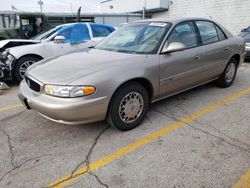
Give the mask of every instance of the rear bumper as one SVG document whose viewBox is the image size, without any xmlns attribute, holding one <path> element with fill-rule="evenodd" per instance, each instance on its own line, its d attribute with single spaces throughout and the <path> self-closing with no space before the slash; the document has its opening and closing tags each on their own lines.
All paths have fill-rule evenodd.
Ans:
<svg viewBox="0 0 250 188">
<path fill-rule="evenodd" d="M 21 100 L 24 101 L 26 108 L 30 108 L 36 111 L 45 117 L 51 120 L 59 123 L 68 124 L 82 124 L 94 122 L 101 121 L 105 119 L 109 101 L 107 97 L 103 97 L 91 99 L 85 99 L 84 97 L 76 98 L 61 98 L 50 96 L 40 93 L 36 93 L 31 90 L 23 80 L 20 85 L 21 96 Z"/>
</svg>

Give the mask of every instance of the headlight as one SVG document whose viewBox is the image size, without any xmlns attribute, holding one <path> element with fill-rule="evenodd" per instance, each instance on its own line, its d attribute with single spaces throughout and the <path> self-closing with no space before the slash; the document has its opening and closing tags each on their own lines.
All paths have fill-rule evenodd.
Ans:
<svg viewBox="0 0 250 188">
<path fill-rule="evenodd" d="M 5 61 L 6 64 L 8 65 L 12 64 L 12 63 L 15 59 L 16 58 L 12 55 L 8 53 L 7 57 Z"/>
<path fill-rule="evenodd" d="M 7 50 L 2 53 L 2 58 L 5 59 L 6 59 L 8 55 L 8 51 Z"/>
<path fill-rule="evenodd" d="M 10 53 L 8 56 L 7 54 L 7 58 L 9 61 L 13 61 L 15 59 L 14 56 L 13 57 Z"/>
<path fill-rule="evenodd" d="M 89 95 L 94 94 L 96 90 L 95 87 L 91 86 L 65 86 L 49 85 L 45 85 L 44 92 L 48 95 L 50 95 L 58 97 L 72 98 L 77 97 Z"/>
</svg>

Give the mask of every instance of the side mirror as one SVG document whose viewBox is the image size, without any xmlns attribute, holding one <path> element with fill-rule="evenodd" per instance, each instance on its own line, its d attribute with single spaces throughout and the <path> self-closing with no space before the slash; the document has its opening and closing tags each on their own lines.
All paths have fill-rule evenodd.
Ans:
<svg viewBox="0 0 250 188">
<path fill-rule="evenodd" d="M 248 30 L 246 29 L 242 29 L 241 32 L 246 32 Z"/>
<path fill-rule="evenodd" d="M 65 37 L 60 35 L 59 35 L 55 37 L 53 41 L 56 43 L 63 43 L 65 41 Z"/>
<path fill-rule="evenodd" d="M 174 42 L 172 43 L 168 44 L 170 45 L 164 46 L 164 47 L 161 53 L 164 54 L 176 52 L 185 50 L 186 48 L 186 46 L 182 43 L 178 42 Z"/>
</svg>

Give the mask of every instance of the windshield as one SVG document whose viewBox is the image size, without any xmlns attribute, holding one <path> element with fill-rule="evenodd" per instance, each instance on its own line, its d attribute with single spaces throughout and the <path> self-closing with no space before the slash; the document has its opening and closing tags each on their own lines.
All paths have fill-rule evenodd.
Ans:
<svg viewBox="0 0 250 188">
<path fill-rule="evenodd" d="M 122 52 L 127 53 L 131 53 L 152 54 L 157 53 L 157 51 L 166 33 L 169 29 L 170 28 L 170 24 L 169 23 L 157 22 L 145 22 L 141 23 L 136 23 L 125 25 L 123 27 L 116 31 L 97 45 L 96 48 L 104 50 Z"/>
<path fill-rule="evenodd" d="M 54 28 L 50 30 L 37 35 L 31 38 L 33 40 L 42 40 L 46 39 L 55 33 L 59 30 L 61 29 L 61 27 L 58 27 Z"/>
</svg>

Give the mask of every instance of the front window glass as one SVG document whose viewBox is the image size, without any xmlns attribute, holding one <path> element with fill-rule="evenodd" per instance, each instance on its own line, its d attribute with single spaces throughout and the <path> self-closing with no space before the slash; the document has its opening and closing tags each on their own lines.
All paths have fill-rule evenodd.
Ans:
<svg viewBox="0 0 250 188">
<path fill-rule="evenodd" d="M 184 22 L 186 23 L 182 23 L 176 26 L 171 33 L 168 39 L 168 44 L 175 42 L 178 42 L 184 44 L 187 49 L 190 48 L 192 48 L 198 46 L 198 42 L 197 37 L 195 30 L 194 24 L 191 22 Z"/>
<path fill-rule="evenodd" d="M 90 40 L 89 32 L 87 26 L 82 24 L 79 24 L 72 27 L 63 29 L 58 32 L 59 34 L 60 35 L 65 37 L 65 43 L 80 43 L 85 41 Z"/>
<path fill-rule="evenodd" d="M 217 33 L 217 32 L 213 23 L 211 22 L 201 21 L 197 21 L 196 24 L 199 30 L 202 40 L 203 45 L 209 44 L 219 41 L 219 39 Z"/>
<path fill-rule="evenodd" d="M 88 29 L 86 25 L 84 24 L 77 24 L 79 25 L 75 25 L 72 29 L 71 38 L 71 42 L 74 43 L 79 43 L 81 42 L 90 40 L 89 30 Z"/>
<path fill-rule="evenodd" d="M 66 29 L 65 29 L 61 31 L 59 31 L 59 35 L 65 37 L 64 43 L 65 42 L 66 43 L 70 43 L 71 42 L 71 38 L 72 28 L 68 28 Z"/>
<path fill-rule="evenodd" d="M 121 28 L 110 35 L 96 46 L 97 49 L 101 49 L 105 50 L 121 52 L 128 53 L 152 53 L 150 54 L 156 53 L 166 33 L 169 29 L 170 28 L 170 24 L 169 23 L 157 22 L 146 22 L 142 23 L 137 23 L 125 25 Z"/>
</svg>

